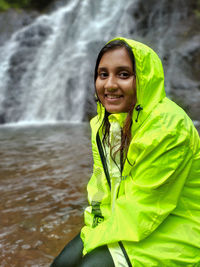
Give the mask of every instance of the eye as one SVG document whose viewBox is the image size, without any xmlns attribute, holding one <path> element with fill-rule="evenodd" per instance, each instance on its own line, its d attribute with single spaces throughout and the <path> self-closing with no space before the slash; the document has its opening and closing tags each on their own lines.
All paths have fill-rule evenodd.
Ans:
<svg viewBox="0 0 200 267">
<path fill-rule="evenodd" d="M 130 77 L 130 73 L 126 71 L 122 71 L 118 73 L 118 76 L 123 79 L 126 79 Z"/>
<path fill-rule="evenodd" d="M 104 71 L 102 71 L 98 73 L 98 77 L 101 77 L 99 78 L 104 79 L 108 77 L 108 73 Z"/>
</svg>

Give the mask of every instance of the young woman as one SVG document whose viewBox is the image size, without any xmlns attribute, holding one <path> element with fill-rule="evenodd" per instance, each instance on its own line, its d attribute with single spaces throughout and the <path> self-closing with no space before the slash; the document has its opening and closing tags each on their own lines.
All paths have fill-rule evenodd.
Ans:
<svg viewBox="0 0 200 267">
<path fill-rule="evenodd" d="M 102 48 L 97 59 L 95 70 L 95 84 L 98 109 L 98 115 L 91 121 L 92 135 L 92 146 L 94 163 L 93 174 L 88 184 L 88 197 L 89 205 L 85 211 L 85 225 L 78 236 L 69 243 L 55 260 L 52 266 L 108 266 L 170 266 L 200 266 L 200 142 L 198 134 L 191 120 L 182 109 L 166 97 L 164 87 L 164 76 L 161 61 L 153 50 L 141 43 L 120 37 L 112 40 Z"/>
</svg>

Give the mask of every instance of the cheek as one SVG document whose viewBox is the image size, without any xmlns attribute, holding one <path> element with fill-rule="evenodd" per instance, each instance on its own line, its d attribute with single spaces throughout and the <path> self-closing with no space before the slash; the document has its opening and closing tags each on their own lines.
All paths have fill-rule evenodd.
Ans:
<svg viewBox="0 0 200 267">
<path fill-rule="evenodd" d="M 130 84 L 126 83 L 128 84 L 124 85 L 124 93 L 127 94 L 125 95 L 130 97 L 135 96 L 136 92 L 136 89 L 134 84 L 132 83 L 128 83 Z"/>
<path fill-rule="evenodd" d="M 133 95 L 131 96 L 135 98 L 136 96 L 136 84 L 135 79 L 132 83 L 131 87 L 132 87 L 130 91 L 130 94 Z"/>
</svg>

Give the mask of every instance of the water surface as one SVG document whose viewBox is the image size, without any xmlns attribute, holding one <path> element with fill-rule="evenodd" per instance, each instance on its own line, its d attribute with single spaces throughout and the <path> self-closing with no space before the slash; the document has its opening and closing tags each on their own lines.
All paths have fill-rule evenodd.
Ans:
<svg viewBox="0 0 200 267">
<path fill-rule="evenodd" d="M 49 264 L 62 248 L 74 235 L 78 233 L 83 223 L 83 209 L 87 205 L 86 194 L 86 185 L 91 173 L 91 168 L 92 162 L 90 144 L 90 130 L 88 124 L 55 124 L 55 125 L 8 127 L 0 127 L 0 251 L 0 265 L 3 267 L 49 266 Z"/>
<path fill-rule="evenodd" d="M 90 142 L 90 130 L 88 124 L 55 124 L 51 125 L 0 127 L 0 252 L 0 266 L 5 267 L 37 267 L 48 266 L 66 243 L 72 239 L 79 231 L 83 224 L 83 212 L 84 208 L 87 204 L 86 195 L 86 185 L 91 175 L 92 167 L 92 162 Z M 200 123 L 196 122 L 196 125 L 200 131 Z"/>
</svg>

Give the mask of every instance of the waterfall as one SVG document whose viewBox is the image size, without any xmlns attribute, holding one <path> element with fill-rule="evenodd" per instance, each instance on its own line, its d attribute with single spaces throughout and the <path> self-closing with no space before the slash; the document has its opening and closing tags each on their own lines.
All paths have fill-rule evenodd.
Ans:
<svg viewBox="0 0 200 267">
<path fill-rule="evenodd" d="M 84 110 L 92 108 L 87 107 L 94 94 L 93 82 L 92 77 L 95 59 L 98 51 L 102 45 L 109 39 L 123 32 L 123 35 L 127 35 L 131 18 L 127 13 L 128 7 L 132 1 L 128 0 L 125 8 L 124 1 L 106 0 L 101 1 L 85 0 L 71 0 L 63 7 L 48 15 L 43 15 L 38 18 L 30 25 L 23 28 L 14 34 L 10 40 L 0 49 L 0 120 L 3 122 L 45 122 L 62 120 L 67 121 L 78 122 L 84 120 Z"/>
<path fill-rule="evenodd" d="M 180 36 L 182 30 L 189 31 L 184 25 L 183 21 L 187 20 L 188 12 L 186 5 L 186 0 L 169 1 L 165 0 L 157 1 L 133 0 L 117 0 L 101 0 L 68 0 L 64 6 L 47 15 L 41 15 L 31 24 L 14 33 L 10 40 L 0 47 L 0 123 L 21 122 L 52 122 L 61 121 L 78 122 L 85 120 L 94 115 L 95 107 L 93 100 L 94 93 L 93 78 L 93 71 L 97 54 L 101 47 L 110 39 L 120 35 L 142 41 L 156 50 L 164 62 L 166 79 L 166 87 L 169 94 L 176 88 L 175 92 L 185 93 L 188 86 L 194 95 L 194 99 L 199 103 L 200 95 L 198 88 L 200 84 L 199 77 L 194 77 L 194 71 L 188 71 L 191 64 L 188 60 L 188 55 L 195 54 L 194 51 L 198 51 L 200 40 L 198 35 L 189 41 L 184 39 L 184 35 Z M 200 110 L 196 102 L 192 106 L 196 110 Z"/>
</svg>

